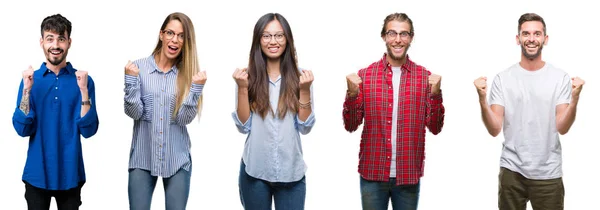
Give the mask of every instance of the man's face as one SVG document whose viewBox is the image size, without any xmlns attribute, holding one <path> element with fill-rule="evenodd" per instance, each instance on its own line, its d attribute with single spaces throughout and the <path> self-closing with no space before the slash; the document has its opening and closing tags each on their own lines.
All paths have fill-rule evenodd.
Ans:
<svg viewBox="0 0 600 210">
<path fill-rule="evenodd" d="M 45 55 L 48 62 L 53 65 L 58 65 L 66 61 L 65 60 L 69 50 L 71 41 L 66 32 L 63 34 L 58 34 L 54 32 L 50 31 L 44 31 L 41 40 L 40 38 L 40 43 Z"/>
<path fill-rule="evenodd" d="M 520 31 L 516 38 L 518 43 L 521 47 L 523 55 L 530 60 L 540 57 L 544 44 L 546 46 L 548 37 L 544 32 L 544 28 L 543 24 L 539 21 L 527 21 L 522 24 Z"/>
<path fill-rule="evenodd" d="M 387 52 L 391 59 L 399 61 L 405 57 L 412 41 L 412 34 L 410 34 L 411 28 L 410 24 L 406 21 L 401 22 L 396 20 L 392 20 L 386 24 L 386 34 L 382 37 L 386 44 Z"/>
</svg>

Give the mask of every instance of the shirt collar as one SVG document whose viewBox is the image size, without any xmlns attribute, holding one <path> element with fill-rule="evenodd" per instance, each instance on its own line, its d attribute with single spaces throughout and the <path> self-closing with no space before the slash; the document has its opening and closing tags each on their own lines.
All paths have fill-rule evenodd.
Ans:
<svg viewBox="0 0 600 210">
<path fill-rule="evenodd" d="M 409 71 L 409 72 L 413 70 L 415 67 L 414 63 L 410 58 L 408 54 L 406 54 L 406 61 L 401 67 L 401 69 Z M 382 57 L 381 61 L 384 65 L 387 68 L 383 68 L 383 71 L 390 70 L 391 70 L 392 66 L 387 60 L 387 53 L 384 53 L 383 57 Z"/>
<path fill-rule="evenodd" d="M 160 74 L 161 70 L 158 67 L 156 61 L 153 54 L 149 56 L 150 62 L 151 66 L 152 64 L 152 69 L 147 73 L 150 74 L 151 74 L 155 72 L 159 72 Z M 171 72 L 171 71 L 176 74 L 178 73 L 178 67 L 177 69 L 176 65 L 173 65 L 170 70 L 165 73 L 167 73 Z"/>
<path fill-rule="evenodd" d="M 71 63 L 69 62 L 65 63 L 67 64 L 66 66 L 60 69 L 59 74 L 64 71 L 69 74 L 72 74 L 77 70 L 73 68 Z M 43 76 L 44 76 L 48 73 L 53 71 L 49 70 L 46 66 L 47 63 L 45 62 L 43 62 L 40 67 L 40 70 L 43 71 Z"/>
</svg>

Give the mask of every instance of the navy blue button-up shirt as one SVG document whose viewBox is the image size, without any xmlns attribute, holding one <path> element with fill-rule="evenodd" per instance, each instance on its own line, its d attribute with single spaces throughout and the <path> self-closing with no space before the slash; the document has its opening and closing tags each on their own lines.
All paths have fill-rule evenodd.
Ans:
<svg viewBox="0 0 600 210">
<path fill-rule="evenodd" d="M 23 137 L 29 136 L 29 148 L 27 152 L 27 158 L 23 173 L 22 179 L 35 187 L 51 190 L 66 190 L 76 187 L 81 182 L 85 182 L 85 174 L 80 135 L 86 138 L 93 136 L 98 130 L 99 121 L 96 110 L 95 87 L 92 78 L 88 76 L 88 94 L 92 104 L 89 111 L 82 117 L 80 113 L 82 100 L 75 73 L 76 71 L 69 62 L 57 75 L 45 67 L 47 63 L 43 63 L 39 69 L 33 72 L 33 83 L 30 93 L 30 110 L 27 115 L 18 108 L 23 95 L 23 80 L 20 84 L 17 101 L 17 106 L 14 112 L 12 120 L 14 128 L 19 135 Z"/>
</svg>

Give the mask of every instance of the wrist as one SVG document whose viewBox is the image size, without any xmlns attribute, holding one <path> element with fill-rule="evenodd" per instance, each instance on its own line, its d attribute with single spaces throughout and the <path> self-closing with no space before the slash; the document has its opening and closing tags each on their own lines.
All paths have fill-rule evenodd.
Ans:
<svg viewBox="0 0 600 210">
<path fill-rule="evenodd" d="M 348 97 L 356 97 L 358 95 L 358 91 L 354 91 L 348 90 L 347 89 L 346 94 Z"/>
</svg>

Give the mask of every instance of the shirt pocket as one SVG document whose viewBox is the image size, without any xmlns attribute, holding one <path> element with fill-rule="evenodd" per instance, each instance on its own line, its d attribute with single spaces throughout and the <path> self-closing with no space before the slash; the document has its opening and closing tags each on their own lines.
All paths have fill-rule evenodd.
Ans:
<svg viewBox="0 0 600 210">
<path fill-rule="evenodd" d="M 154 99 L 153 94 L 146 94 L 142 96 L 142 101 L 144 105 L 143 108 L 143 112 L 141 118 L 141 120 L 147 121 L 151 121 L 153 116 L 154 103 Z"/>
</svg>

